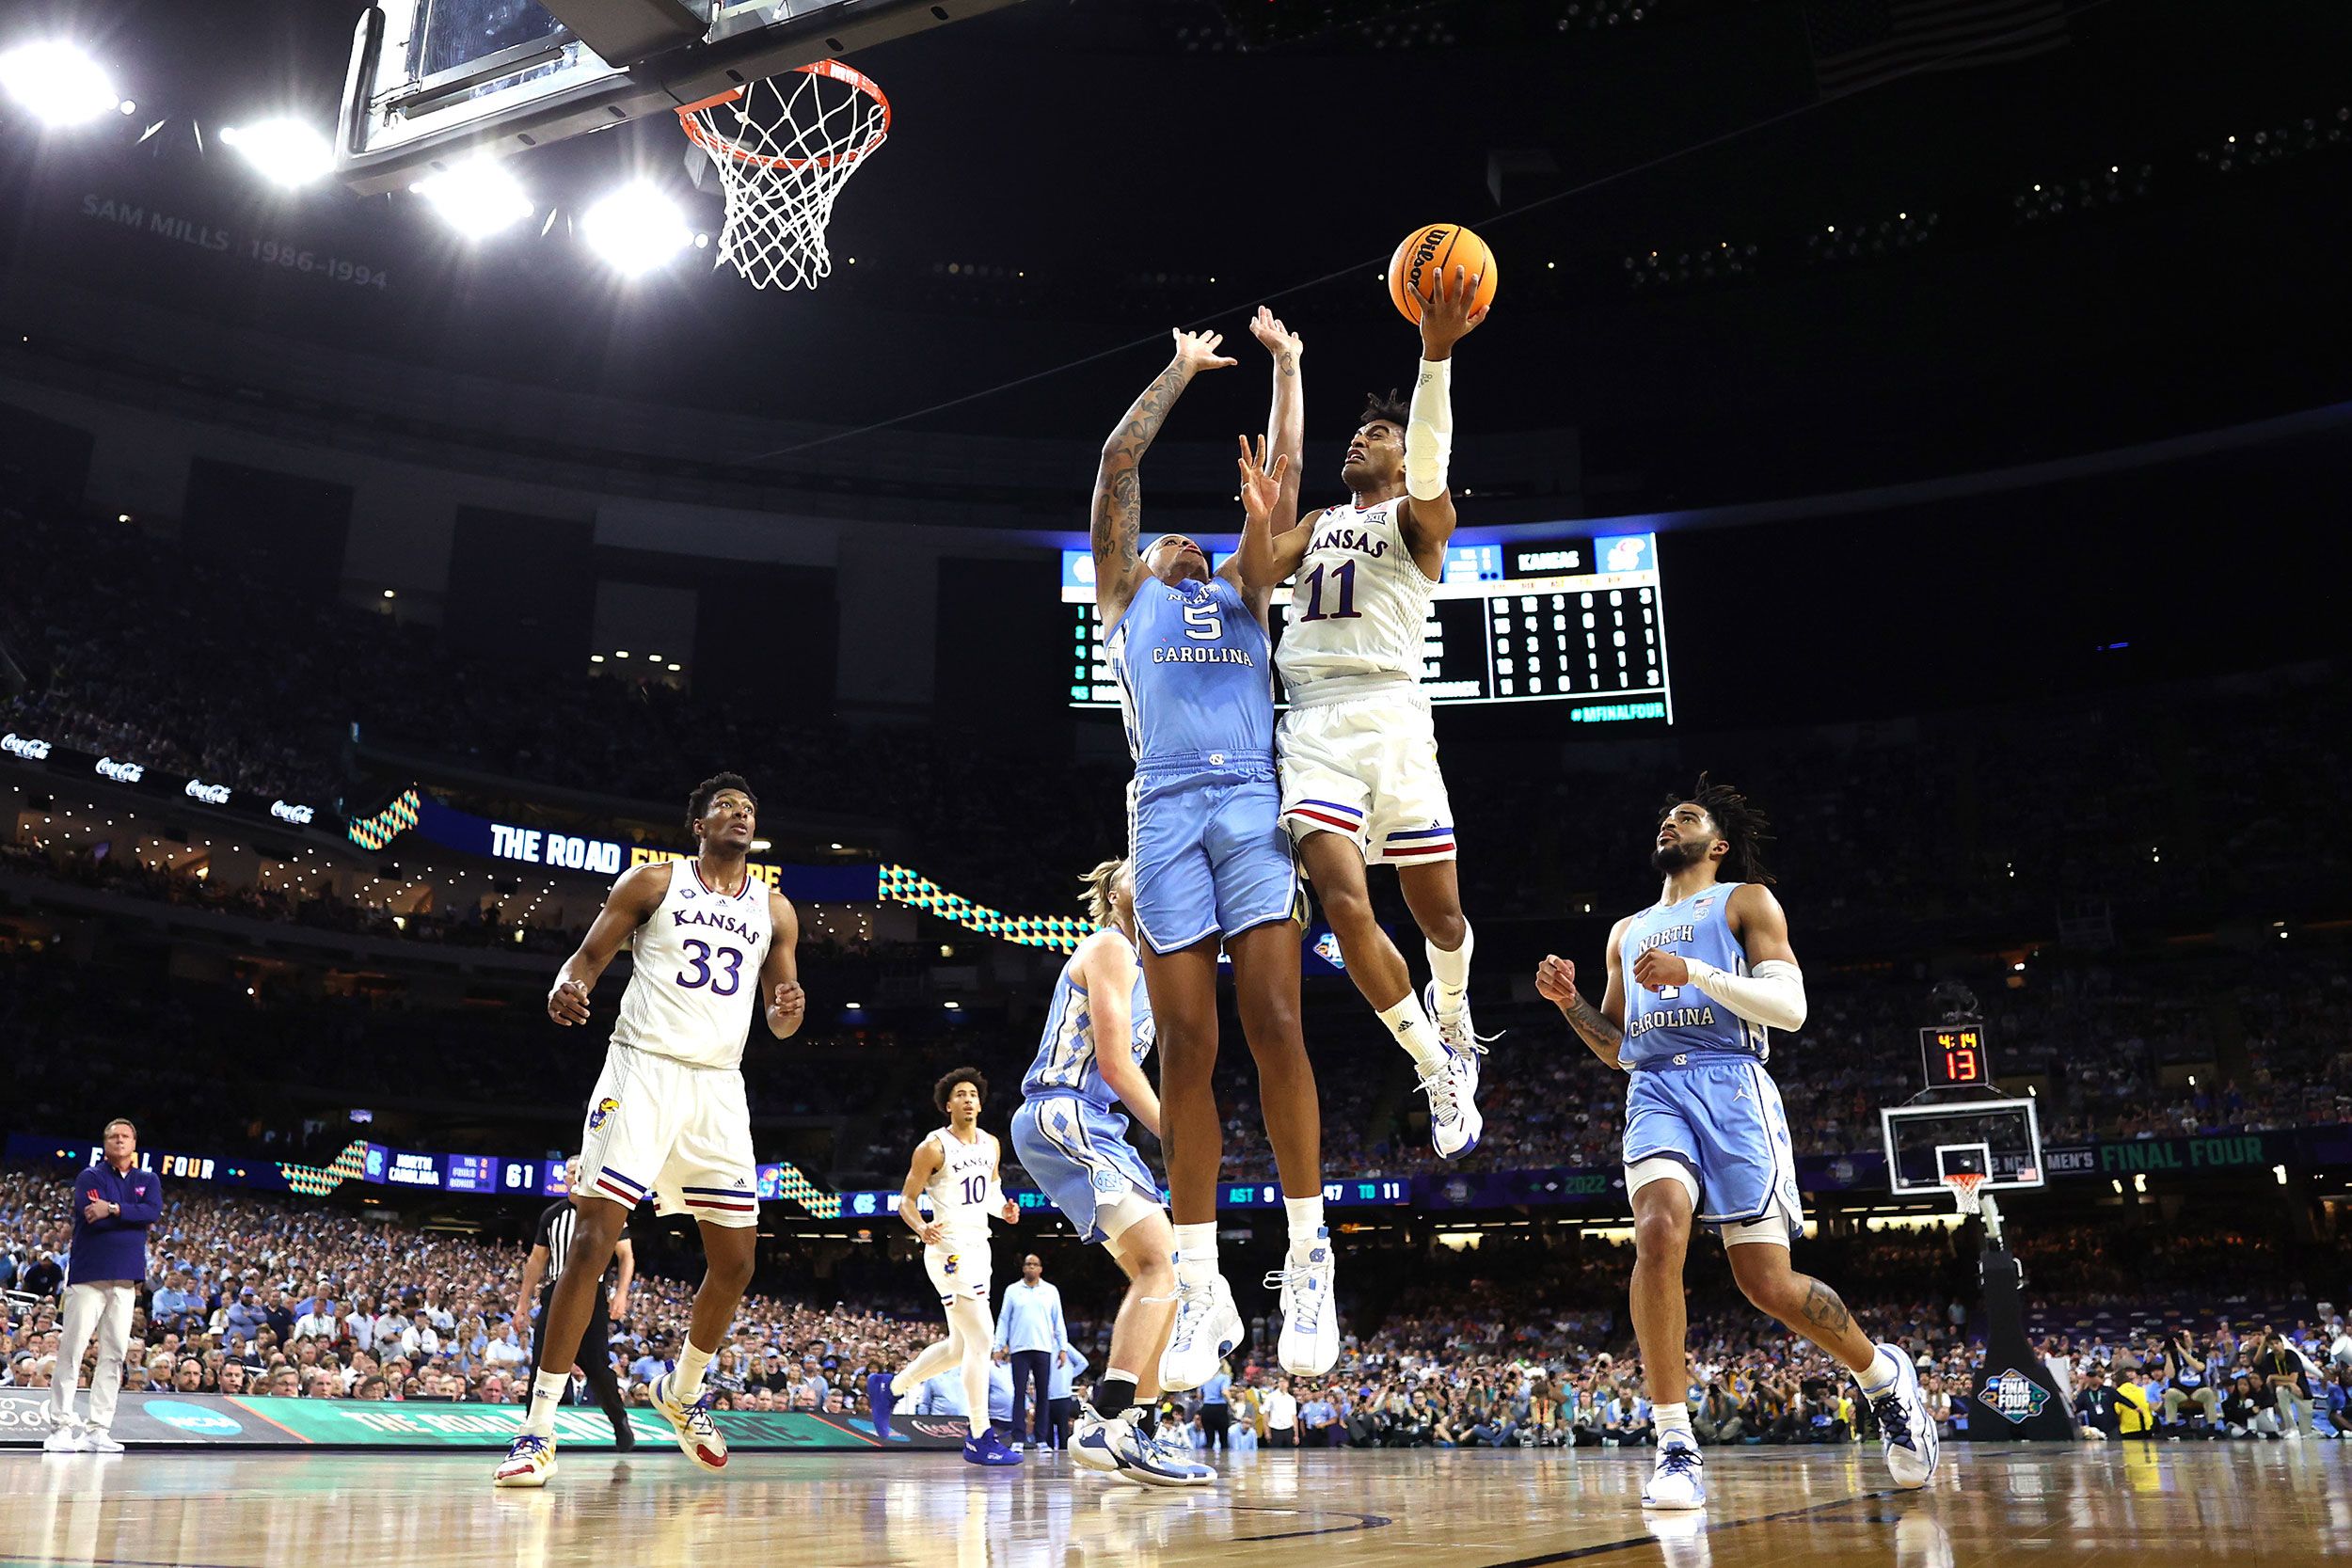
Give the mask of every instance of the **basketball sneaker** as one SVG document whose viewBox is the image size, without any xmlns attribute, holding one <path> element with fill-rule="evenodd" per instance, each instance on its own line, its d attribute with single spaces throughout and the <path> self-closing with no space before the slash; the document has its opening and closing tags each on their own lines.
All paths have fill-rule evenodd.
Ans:
<svg viewBox="0 0 2352 1568">
<path fill-rule="evenodd" d="M 1452 1014 L 1440 1015 L 1438 1008 L 1439 987 L 1433 978 L 1422 993 L 1425 1011 L 1438 1024 L 1439 1036 L 1450 1055 L 1442 1072 L 1421 1078 L 1420 1088 L 1429 1098 L 1433 1143 L 1440 1157 L 1451 1159 L 1474 1149 L 1483 1132 L 1483 1117 L 1475 1102 L 1481 1076 L 1480 1058 L 1487 1050 L 1473 1027 L 1467 1003 Z"/>
<path fill-rule="evenodd" d="M 996 1467 L 1018 1465 L 1025 1462 L 1023 1456 L 1006 1446 L 993 1428 L 985 1428 L 980 1433 L 967 1438 L 962 1449 L 962 1456 L 967 1463 Z"/>
<path fill-rule="evenodd" d="M 1164 1390 L 1182 1392 L 1197 1388 L 1214 1374 L 1218 1364 L 1240 1343 L 1246 1331 L 1228 1285 L 1220 1273 L 1205 1283 L 1184 1284 L 1180 1275 L 1176 1315 L 1161 1363 L 1160 1383 Z"/>
<path fill-rule="evenodd" d="M 112 1437 L 109 1432 L 103 1428 L 86 1427 L 81 1433 L 84 1452 L 119 1454 L 125 1452 L 125 1447 L 120 1441 Z"/>
<path fill-rule="evenodd" d="M 513 1440 L 508 1456 L 494 1472 L 494 1486 L 542 1488 L 555 1468 L 555 1442 L 552 1438 L 523 1432 Z"/>
<path fill-rule="evenodd" d="M 1644 1489 L 1642 1500 L 1644 1507 L 1663 1510 L 1695 1510 L 1704 1506 L 1703 1461 L 1696 1445 L 1677 1433 L 1665 1438 L 1660 1445 L 1651 1478 Z"/>
<path fill-rule="evenodd" d="M 872 1421 L 877 1436 L 885 1441 L 892 1439 L 891 1418 L 898 1399 L 893 1391 L 891 1375 L 875 1371 L 866 1378 L 866 1389 Z"/>
<path fill-rule="evenodd" d="M 52 1430 L 43 1439 L 42 1449 L 45 1453 L 78 1453 L 87 1451 L 82 1428 L 77 1418 L 68 1418 L 64 1422 Z"/>
<path fill-rule="evenodd" d="M 1216 1481 L 1217 1471 L 1199 1462 L 1172 1437 L 1148 1433 L 1142 1428 L 1143 1407 L 1132 1406 L 1116 1418 L 1103 1418 L 1083 1405 L 1070 1449 L 1074 1461 L 1086 1467 L 1142 1484 L 1172 1488 L 1202 1485 Z"/>
<path fill-rule="evenodd" d="M 1880 1345 L 1879 1354 L 1891 1357 L 1897 1368 L 1896 1382 L 1869 1401 L 1882 1433 L 1883 1453 L 1895 1484 L 1904 1489 L 1923 1488 L 1934 1474 L 1940 1458 L 1940 1436 L 1910 1357 L 1896 1346 Z"/>
<path fill-rule="evenodd" d="M 1339 1351 L 1339 1335 L 1333 1296 L 1335 1267 L 1327 1227 L 1318 1227 L 1313 1244 L 1303 1258 L 1294 1253 L 1283 1269 L 1268 1273 L 1263 1282 L 1267 1289 L 1279 1289 L 1282 1324 L 1278 1342 L 1278 1360 L 1285 1371 L 1297 1376 L 1323 1376 L 1336 1362 Z"/>
<path fill-rule="evenodd" d="M 714 1472 L 723 1471 L 728 1460 L 727 1441 L 712 1420 L 708 1408 L 711 1390 L 708 1384 L 692 1402 L 678 1402 L 672 1393 L 675 1376 L 675 1371 L 660 1374 L 650 1386 L 649 1397 L 654 1409 L 673 1427 L 681 1449 L 699 1467 Z"/>
</svg>

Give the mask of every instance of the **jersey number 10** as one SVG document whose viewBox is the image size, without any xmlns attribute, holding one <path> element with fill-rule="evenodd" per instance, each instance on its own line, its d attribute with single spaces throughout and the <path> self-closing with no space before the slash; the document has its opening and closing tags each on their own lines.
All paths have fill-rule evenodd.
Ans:
<svg viewBox="0 0 2352 1568">
<path fill-rule="evenodd" d="M 711 966 L 713 952 L 709 945 L 698 940 L 687 939 L 684 942 L 691 969 L 675 976 L 677 985 L 690 989 L 708 986 L 713 996 L 734 995 L 739 987 L 739 972 L 743 955 L 739 949 L 720 947 L 715 954 L 722 969 L 715 974 Z"/>
<path fill-rule="evenodd" d="M 1359 618 L 1361 614 L 1354 609 L 1354 586 L 1358 562 L 1349 560 L 1333 570 L 1320 564 L 1305 576 L 1305 581 L 1309 589 L 1309 609 L 1301 620 L 1311 622 L 1323 619 Z M 1322 591 L 1327 570 L 1334 587 L 1337 609 L 1327 615 L 1322 609 Z"/>
<path fill-rule="evenodd" d="M 961 1202 L 967 1206 L 977 1205 L 984 1200 L 987 1179 L 984 1174 L 977 1174 L 963 1178 Z"/>
</svg>

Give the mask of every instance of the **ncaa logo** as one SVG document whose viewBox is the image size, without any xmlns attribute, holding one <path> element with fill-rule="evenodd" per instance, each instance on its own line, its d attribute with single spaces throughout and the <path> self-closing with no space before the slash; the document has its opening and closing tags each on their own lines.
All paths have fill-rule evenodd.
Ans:
<svg viewBox="0 0 2352 1568">
<path fill-rule="evenodd" d="M 2041 1413 L 2050 1397 L 2048 1390 L 2012 1367 L 1986 1381 L 1979 1399 L 1995 1413 L 2019 1425 Z"/>
<path fill-rule="evenodd" d="M 225 1412 L 182 1401 L 156 1399 L 145 1402 L 142 1407 L 144 1413 L 178 1430 L 213 1437 L 235 1436 L 243 1431 L 242 1423 Z"/>
<path fill-rule="evenodd" d="M 590 1131 L 595 1131 L 600 1128 L 609 1116 L 619 1109 L 619 1101 L 611 1096 L 600 1100 L 592 1112 L 587 1124 Z"/>
</svg>

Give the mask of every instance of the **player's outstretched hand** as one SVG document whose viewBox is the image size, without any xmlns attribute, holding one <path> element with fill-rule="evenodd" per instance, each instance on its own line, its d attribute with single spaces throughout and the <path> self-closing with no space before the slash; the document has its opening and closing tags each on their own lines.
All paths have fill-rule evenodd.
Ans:
<svg viewBox="0 0 2352 1568">
<path fill-rule="evenodd" d="M 1483 276 L 1469 275 L 1464 267 L 1456 263 L 1448 273 L 1441 271 L 1434 296 L 1424 301 L 1420 325 L 1424 358 L 1443 358 L 1456 342 L 1484 322 L 1488 312 L 1486 308 L 1470 309 Z"/>
<path fill-rule="evenodd" d="M 1003 1221 L 1009 1225 L 1018 1223 L 1021 1212 L 1020 1207 L 1014 1199 L 1009 1197 L 1005 1200 L 1000 1212 Z"/>
<path fill-rule="evenodd" d="M 1238 361 L 1216 352 L 1222 341 L 1221 334 L 1211 332 L 1197 333 L 1175 329 L 1172 333 L 1175 348 L 1175 362 L 1190 372 L 1234 366 Z"/>
<path fill-rule="evenodd" d="M 781 1015 L 783 1022 L 797 1025 L 804 1015 L 806 1001 L 804 990 L 798 981 L 787 981 L 777 984 L 770 1002 L 770 1011 Z"/>
<path fill-rule="evenodd" d="M 1538 994 L 1557 1006 L 1565 1007 L 1572 1004 L 1577 998 L 1575 964 L 1553 955 L 1549 955 L 1540 963 L 1534 978 Z"/>
<path fill-rule="evenodd" d="M 1270 467 L 1266 464 L 1265 438 L 1258 436 L 1254 450 L 1250 436 L 1239 436 L 1240 453 L 1238 461 L 1242 496 L 1247 515 L 1250 522 L 1263 525 L 1268 522 L 1279 497 L 1282 480 L 1287 470 L 1288 454 L 1276 454 Z"/>
<path fill-rule="evenodd" d="M 568 1026 L 585 1024 L 590 1019 L 589 990 L 579 981 L 566 978 L 558 981 L 548 993 L 548 1009 L 550 1018 L 559 1024 Z"/>
<path fill-rule="evenodd" d="M 1287 328 L 1284 323 L 1271 312 L 1270 309 L 1261 305 L 1250 324 L 1249 330 L 1259 342 L 1279 358 L 1286 353 L 1295 357 L 1303 353 L 1303 339 Z"/>
<path fill-rule="evenodd" d="M 1638 958 L 1632 969 L 1632 978 L 1644 987 L 1652 990 L 1686 985 L 1690 982 L 1688 963 L 1684 958 L 1669 954 L 1659 948 L 1649 948 Z"/>
</svg>

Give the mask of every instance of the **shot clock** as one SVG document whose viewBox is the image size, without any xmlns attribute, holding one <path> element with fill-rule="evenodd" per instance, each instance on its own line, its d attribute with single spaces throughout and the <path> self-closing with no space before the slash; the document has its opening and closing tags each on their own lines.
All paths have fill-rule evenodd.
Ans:
<svg viewBox="0 0 2352 1568">
<path fill-rule="evenodd" d="M 1920 1030 L 1924 1075 L 1928 1089 L 1968 1089 L 1992 1087 L 1988 1036 L 1980 1024 L 1927 1026 Z"/>
</svg>

